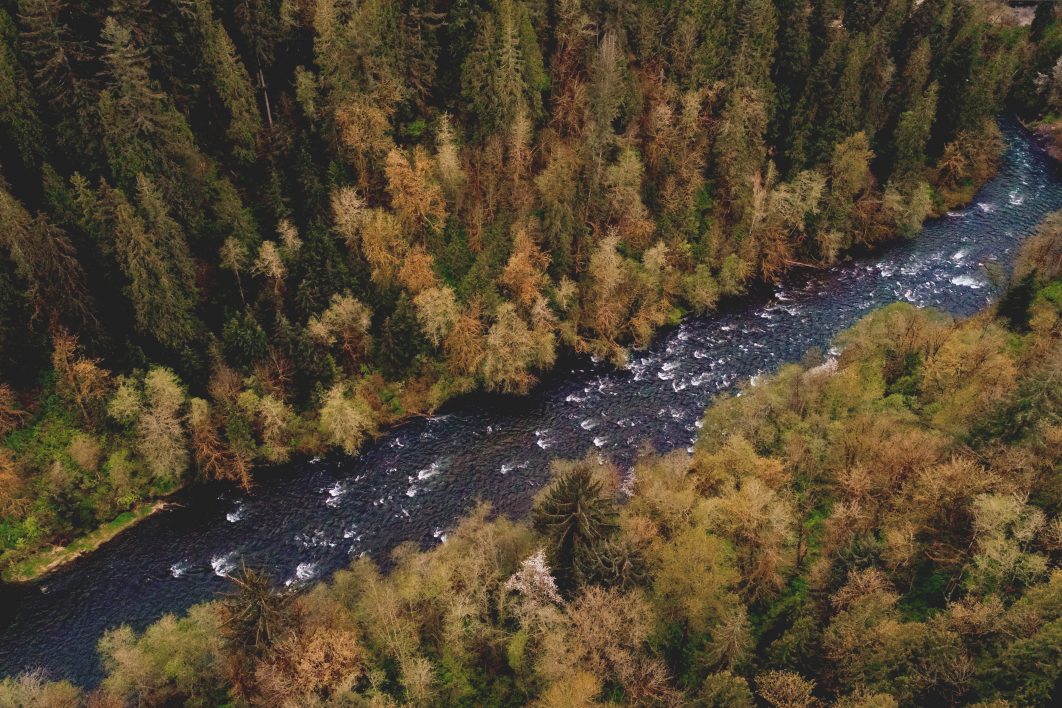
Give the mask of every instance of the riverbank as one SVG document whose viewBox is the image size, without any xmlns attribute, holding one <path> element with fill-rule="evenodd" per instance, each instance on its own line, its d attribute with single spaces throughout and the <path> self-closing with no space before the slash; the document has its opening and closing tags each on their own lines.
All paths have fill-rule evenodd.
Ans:
<svg viewBox="0 0 1062 708">
<path fill-rule="evenodd" d="M 412 419 L 430 414 L 454 399 L 480 390 L 455 385 L 446 376 L 429 381 L 381 382 L 382 386 L 370 394 L 369 406 L 373 423 L 372 428 L 366 435 L 363 446 Z M 149 516 L 165 504 L 147 502 L 62 546 L 53 546 L 34 552 L 27 557 L 15 560 L 1 570 L 2 578 L 8 582 L 24 582 L 38 580 L 105 543 Z M 317 431 L 317 423 L 303 414 L 295 414 L 292 428 L 298 431 L 299 441 L 293 446 L 299 455 L 312 457 L 324 454 L 328 449 L 326 441 Z M 994 175 L 994 170 L 975 186 L 967 185 L 960 195 L 948 194 L 944 204 L 927 221 L 970 202 L 978 189 Z M 758 293 L 768 286 L 761 278 L 748 283 L 744 295 L 725 298 L 729 307 Z M 894 238 L 875 244 L 872 250 L 880 250 L 902 239 L 897 233 Z M 558 362 L 575 355 L 570 346 L 563 344 Z M 789 264 L 788 271 L 800 270 L 808 264 Z M 852 248 L 845 253 L 866 252 L 866 247 Z M 670 322 L 663 327 L 657 327 L 656 332 L 674 324 Z M 197 482 L 192 481 L 177 488 L 181 489 Z M 262 460 L 255 460 L 255 465 L 261 464 Z"/>
<path fill-rule="evenodd" d="M 685 452 L 640 454 L 622 488 L 623 467 L 593 453 L 556 464 L 531 518 L 509 519 L 480 505 L 460 516 L 441 543 L 420 551 L 408 546 L 383 570 L 369 557 L 349 558 L 332 578 L 304 579 L 306 592 L 273 594 L 272 635 L 284 637 L 260 651 L 257 636 L 230 619 L 269 592 L 269 576 L 253 572 L 242 579 L 252 593 L 187 608 L 145 627 L 111 627 L 95 645 L 107 674 L 88 695 L 89 703 L 310 704 L 409 701 L 427 705 L 566 705 L 573 694 L 588 706 L 601 696 L 620 703 L 753 705 L 753 689 L 774 705 L 834 705 L 1051 704 L 1059 677 L 1057 627 L 1062 618 L 1061 531 L 1059 398 L 1062 370 L 1058 365 L 1062 330 L 1062 211 L 1046 218 L 1018 257 L 1011 286 L 1000 302 L 953 318 L 901 302 L 866 312 L 833 340 L 841 350 L 823 363 L 814 351 L 696 412 L 696 440 Z M 44 697 L 80 691 L 68 683 L 41 685 L 21 690 L 19 705 L 61 705 Z M 566 508 L 590 509 L 579 520 L 589 531 L 573 537 Z M 660 371 L 683 358 L 668 347 Z M 392 657 L 417 656 L 415 670 Z"/>
<path fill-rule="evenodd" d="M 439 414 L 390 428 L 356 458 L 297 459 L 291 464 L 259 470 L 252 495 L 228 483 L 198 484 L 173 498 L 181 507 L 151 517 L 40 582 L 21 586 L 6 629 L 0 629 L 0 672 L 12 675 L 40 666 L 89 687 L 103 679 L 95 648 L 102 632 L 126 622 L 139 630 L 165 614 L 179 614 L 229 587 L 223 575 L 241 563 L 268 569 L 278 583 L 302 583 L 327 578 L 362 554 L 385 562 L 399 544 L 436 545 L 478 501 L 488 502 L 498 513 L 518 519 L 528 513 L 533 495 L 548 479 L 551 458 L 580 458 L 594 449 L 626 469 L 649 444 L 659 450 L 686 449 L 697 432 L 695 422 L 713 397 L 810 350 L 827 351 L 836 334 L 872 309 L 899 300 L 963 316 L 982 310 L 996 287 L 983 265 L 1008 271 L 1017 247 L 1047 213 L 1062 208 L 1062 188 L 1056 168 L 1012 125 L 1004 127 L 1008 148 L 996 177 L 978 194 L 974 206 L 927 224 L 923 236 L 901 242 L 873 257 L 856 256 L 831 270 L 799 272 L 743 308 L 724 307 L 715 315 L 687 318 L 679 327 L 666 329 L 648 349 L 633 352 L 626 370 L 583 359 L 561 361 L 529 396 L 495 401 L 454 401 Z"/>
<path fill-rule="evenodd" d="M 55 546 L 38 552 L 3 569 L 2 580 L 9 583 L 24 583 L 39 580 L 50 573 L 81 556 L 94 551 L 104 544 L 153 514 L 168 507 L 165 501 L 158 500 L 138 505 L 132 509 L 121 514 L 114 519 L 90 532 L 73 540 L 70 544 L 63 546 Z"/>
</svg>

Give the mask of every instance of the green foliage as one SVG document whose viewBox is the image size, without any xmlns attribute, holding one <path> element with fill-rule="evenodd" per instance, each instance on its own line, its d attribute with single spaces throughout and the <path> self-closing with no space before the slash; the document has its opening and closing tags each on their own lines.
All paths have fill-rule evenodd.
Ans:
<svg viewBox="0 0 1062 708">
<path fill-rule="evenodd" d="M 242 565 L 240 570 L 230 578 L 234 588 L 220 601 L 220 623 L 218 631 L 234 653 L 255 655 L 265 651 L 273 644 L 281 639 L 284 632 L 292 623 L 291 593 L 274 587 L 272 579 L 265 573 Z"/>
<path fill-rule="evenodd" d="M 19 405 L 3 454 L 0 518 L 6 560 L 16 561 L 199 477 L 249 480 L 253 463 L 335 446 L 353 453 L 375 431 L 405 415 L 429 412 L 450 395 L 479 388 L 514 393 L 526 392 L 564 349 L 624 359 L 626 346 L 649 343 L 655 330 L 801 264 L 829 265 L 850 249 L 914 235 L 929 212 L 968 198 L 993 170 L 1002 144 L 993 120 L 1015 80 L 1015 105 L 1026 118 L 1062 113 L 1062 86 L 1054 70 L 1062 35 L 1057 17 L 1042 10 L 1027 30 L 976 2 L 888 3 L 788 0 L 604 3 L 491 0 L 444 3 L 325 0 L 166 1 L 17 0 L 0 8 L 0 372 Z M 916 351 L 898 348 L 867 378 L 851 370 L 824 395 L 833 416 L 864 405 L 857 388 L 889 395 L 881 407 L 909 410 L 959 433 L 967 428 L 957 407 L 992 404 L 995 418 L 965 432 L 995 435 L 1013 413 L 1015 437 L 1034 437 L 1050 387 L 1023 379 L 1011 399 L 997 403 L 981 390 L 991 374 L 1007 385 L 1006 367 L 976 372 L 930 360 L 926 346 Z M 735 488 L 725 501 L 728 516 L 709 528 L 730 542 L 756 530 L 736 553 L 743 571 L 758 566 L 773 587 L 787 563 L 767 563 L 789 543 L 770 521 L 786 497 L 769 487 L 769 502 L 738 524 L 749 494 Z M 650 548 L 610 533 L 564 563 L 571 577 L 630 589 L 650 583 Z M 1001 307 L 1022 338 L 1052 325 L 1051 251 L 1039 255 L 1035 286 L 1018 285 Z M 745 432 L 777 453 L 787 441 L 783 422 Z M 469 675 L 454 668 L 451 694 L 467 701 Z M 591 695 L 629 697 L 631 687 L 608 684 Z M 418 675 L 416 656 L 386 678 Z M 573 673 L 571 691 L 594 688 Z"/>
<path fill-rule="evenodd" d="M 1058 570 L 1060 535 L 1058 358 L 1062 317 L 1057 279 L 1035 281 L 1027 333 L 1008 331 L 987 312 L 961 322 L 900 303 L 872 313 L 837 339 L 843 354 L 827 363 L 812 355 L 711 406 L 694 452 L 643 456 L 635 466 L 624 503 L 616 503 L 615 470 L 592 459 L 555 463 L 556 478 L 537 498 L 529 520 L 513 521 L 479 506 L 436 547 L 421 551 L 411 544 L 395 549 L 386 574 L 365 557 L 327 582 L 299 593 L 277 590 L 266 575 L 245 569 L 233 579 L 234 591 L 179 618 L 167 616 L 138 634 L 125 626 L 106 633 L 99 645 L 105 668 L 102 697 L 120 703 L 214 705 L 230 700 L 257 705 L 386 703 L 568 706 L 613 703 L 713 706 L 910 705 L 1051 705 L 1058 689 L 1062 632 L 1062 571 Z M 67 705 L 80 699 L 76 689 L 29 675 L 0 682 L 0 698 L 32 705 Z M 130 425 L 166 377 L 155 370 L 138 389 L 123 381 L 111 401 L 112 413 Z M 363 394 L 336 388 L 325 397 L 321 421 L 340 433 L 354 429 Z M 15 449 L 56 453 L 69 439 L 35 442 L 25 429 L 12 435 Z M 984 423 L 1021 400 L 1021 436 Z M 1035 240 L 1020 261 L 1039 263 L 1052 244 Z M 260 395 L 248 390 L 238 396 L 243 409 Z"/>
<path fill-rule="evenodd" d="M 593 463 L 585 462 L 562 472 L 536 504 L 533 515 L 535 529 L 550 540 L 550 557 L 563 587 L 571 587 L 577 577 L 577 566 L 606 572 L 610 569 L 624 571 L 615 567 L 626 562 L 611 556 L 618 551 L 603 547 L 615 526 L 615 502 L 605 494 L 602 481 L 596 478 Z"/>
</svg>

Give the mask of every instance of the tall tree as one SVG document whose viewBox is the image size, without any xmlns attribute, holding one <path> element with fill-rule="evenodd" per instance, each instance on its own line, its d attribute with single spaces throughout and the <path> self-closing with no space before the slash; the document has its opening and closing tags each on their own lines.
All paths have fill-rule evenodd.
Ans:
<svg viewBox="0 0 1062 708">
<path fill-rule="evenodd" d="M 142 174 L 137 176 L 138 213 L 119 189 L 107 189 L 105 197 L 110 207 L 114 241 L 114 250 L 120 266 L 129 281 L 128 296 L 134 307 L 138 328 L 142 333 L 155 338 L 168 347 L 177 349 L 190 345 L 197 328 L 194 310 L 197 298 L 192 261 L 181 227 L 171 218 L 161 195 L 150 178 Z"/>
<path fill-rule="evenodd" d="M 92 311 L 92 298 L 88 291 L 86 278 L 74 246 L 64 232 L 53 224 L 42 214 L 33 217 L 7 190 L 5 185 L 0 181 L 0 242 L 6 249 L 19 275 L 26 283 L 28 297 L 37 315 L 43 315 L 51 327 L 63 323 L 78 328 L 91 328 L 95 320 Z"/>
<path fill-rule="evenodd" d="M 549 86 L 538 41 L 527 6 L 522 0 L 497 0 L 479 16 L 475 42 L 462 68 L 462 91 L 472 117 L 487 131 L 512 125 L 517 116 L 522 113 L 537 118 L 542 109 L 542 92 Z"/>
<path fill-rule="evenodd" d="M 65 0 L 19 0 L 19 21 L 23 27 L 22 38 L 24 49 L 32 61 L 33 73 L 42 91 L 58 118 L 58 136 L 65 144 L 90 151 L 95 135 L 95 88 L 81 66 L 87 60 L 88 50 L 75 37 L 68 24 L 72 21 L 73 11 Z"/>
<path fill-rule="evenodd" d="M 261 126 L 254 89 L 247 72 L 232 41 L 221 22 L 214 15 L 209 0 L 194 0 L 187 8 L 198 41 L 202 59 L 211 77 L 211 83 L 229 114 L 229 123 L 226 135 L 231 143 L 235 157 L 246 162 L 255 158 L 255 137 Z M 253 4 L 245 1 L 241 6 Z"/>
</svg>

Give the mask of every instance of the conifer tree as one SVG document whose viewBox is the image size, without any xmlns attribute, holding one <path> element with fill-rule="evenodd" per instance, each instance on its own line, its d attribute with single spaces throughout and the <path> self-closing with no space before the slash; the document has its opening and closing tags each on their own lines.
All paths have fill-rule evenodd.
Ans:
<svg viewBox="0 0 1062 708">
<path fill-rule="evenodd" d="M 64 323 L 73 326 L 91 328 L 94 322 L 86 278 L 74 246 L 64 232 L 52 224 L 42 213 L 33 218 L 0 182 L 0 241 L 27 287 L 27 295 L 37 315 L 43 316 L 50 327 Z"/>
<path fill-rule="evenodd" d="M 128 295 L 133 305 L 139 330 L 169 347 L 178 349 L 190 344 L 197 327 L 194 311 L 197 297 L 194 280 L 193 263 L 182 231 L 170 215 L 161 195 L 149 177 L 141 174 L 137 178 L 137 201 L 140 209 L 136 211 L 119 189 L 107 189 L 106 199 L 110 203 L 115 255 L 129 282 Z"/>
<path fill-rule="evenodd" d="M 255 153 L 255 137 L 261 126 L 254 90 L 246 69 L 237 54 L 235 46 L 220 21 L 214 17 L 212 9 L 208 0 L 192 0 L 194 4 L 188 9 L 201 50 L 202 58 L 211 76 L 212 83 L 229 115 L 229 124 L 227 135 L 232 144 L 233 153 L 238 159 L 246 161 L 254 159 Z M 245 1 L 241 7 L 253 4 Z"/>
<path fill-rule="evenodd" d="M 24 50 L 31 60 L 32 72 L 40 88 L 59 119 L 58 137 L 67 144 L 85 150 L 90 150 L 94 140 L 95 89 L 93 82 L 81 66 L 88 58 L 88 49 L 73 36 L 69 23 L 75 18 L 66 0 L 18 0 L 18 18 L 23 29 L 21 37 Z"/>
<path fill-rule="evenodd" d="M 462 70 L 463 82 L 462 90 L 471 113 L 486 131 L 511 125 L 521 112 L 536 118 L 542 110 L 541 94 L 548 84 L 540 49 L 528 9 L 522 0 L 497 0 L 479 16 L 475 42 Z"/>
</svg>

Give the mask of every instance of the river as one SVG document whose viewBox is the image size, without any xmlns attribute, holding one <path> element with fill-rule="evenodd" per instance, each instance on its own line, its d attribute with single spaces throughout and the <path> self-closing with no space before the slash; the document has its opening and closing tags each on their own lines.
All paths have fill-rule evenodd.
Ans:
<svg viewBox="0 0 1062 708">
<path fill-rule="evenodd" d="M 625 371 L 579 358 L 562 363 L 530 396 L 522 398 L 475 396 L 448 405 L 440 415 L 403 424 L 372 443 L 360 457 L 302 461 L 262 472 L 251 495 L 217 483 L 178 493 L 173 509 L 157 513 L 110 542 L 40 581 L 6 593 L 6 625 L 0 632 L 0 675 L 44 666 L 50 676 L 92 686 L 102 676 L 95 645 L 103 630 L 125 622 L 140 630 L 166 612 L 179 613 L 227 588 L 224 576 L 242 561 L 271 569 L 279 582 L 304 583 L 328 576 L 364 552 L 380 559 L 399 542 L 413 540 L 427 545 L 445 539 L 447 529 L 479 499 L 510 515 L 526 514 L 533 493 L 549 479 L 548 460 L 557 457 L 578 457 L 594 450 L 626 465 L 646 443 L 662 450 L 688 447 L 697 435 L 697 421 L 712 397 L 784 362 L 798 360 L 810 347 L 828 348 L 833 337 L 870 310 L 899 299 L 968 316 L 984 306 L 998 292 L 996 273 L 1006 273 L 1018 245 L 1045 214 L 1062 207 L 1062 186 L 1053 164 L 1020 128 L 1005 122 L 1006 152 L 998 175 L 985 185 L 968 208 L 929 223 L 918 237 L 870 257 L 849 260 L 826 272 L 796 274 L 785 283 L 726 312 L 691 319 L 661 335 L 648 350 L 633 353 Z"/>
</svg>

